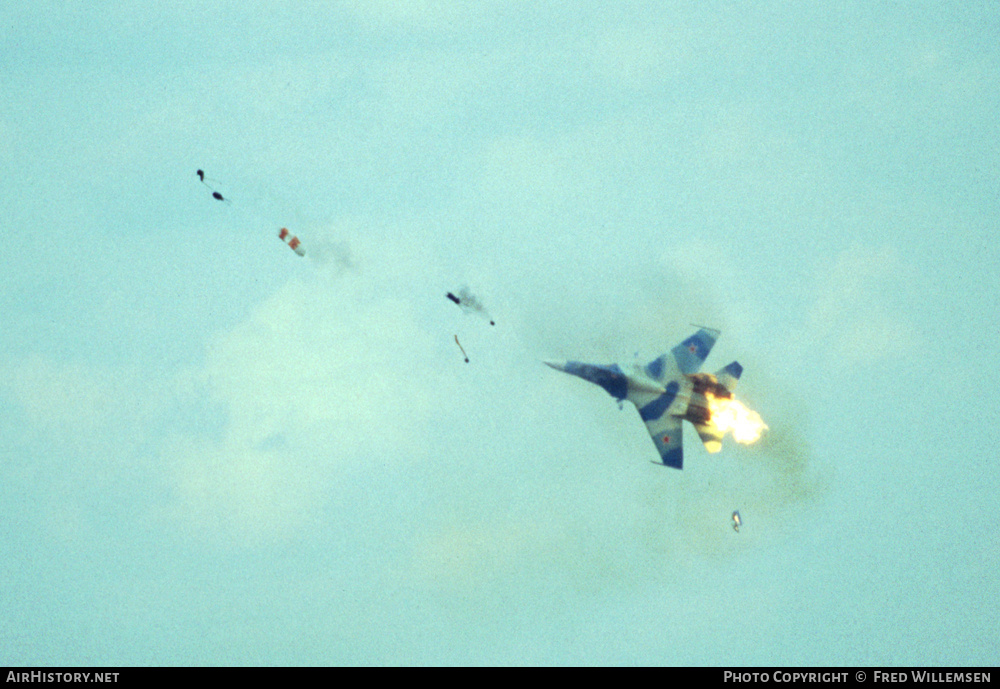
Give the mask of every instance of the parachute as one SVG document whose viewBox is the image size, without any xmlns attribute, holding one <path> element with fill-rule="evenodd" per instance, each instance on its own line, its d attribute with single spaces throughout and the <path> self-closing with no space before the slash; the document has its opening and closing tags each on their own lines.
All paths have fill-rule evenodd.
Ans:
<svg viewBox="0 0 1000 689">
<path fill-rule="evenodd" d="M 291 235 L 287 228 L 281 228 L 278 233 L 278 237 L 287 244 L 299 256 L 305 256 L 305 251 L 301 244 L 300 240 L 295 236 Z"/>
</svg>

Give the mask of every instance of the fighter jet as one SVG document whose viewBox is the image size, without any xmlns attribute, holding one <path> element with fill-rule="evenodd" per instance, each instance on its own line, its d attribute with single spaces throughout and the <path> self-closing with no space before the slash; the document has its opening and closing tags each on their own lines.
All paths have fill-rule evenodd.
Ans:
<svg viewBox="0 0 1000 689">
<path fill-rule="evenodd" d="M 719 331 L 703 327 L 670 351 L 647 364 L 598 365 L 571 361 L 565 362 L 545 361 L 550 367 L 582 378 L 600 386 L 620 402 L 624 399 L 634 404 L 646 426 L 660 455 L 661 464 L 678 469 L 683 469 L 682 421 L 686 420 L 693 424 L 709 453 L 719 452 L 724 431 L 713 420 L 712 406 L 719 400 L 730 400 L 743 369 L 736 360 L 713 375 L 698 372 L 719 335 Z"/>
<path fill-rule="evenodd" d="M 733 528 L 738 533 L 742 522 L 741 516 L 738 510 L 732 513 Z"/>
</svg>

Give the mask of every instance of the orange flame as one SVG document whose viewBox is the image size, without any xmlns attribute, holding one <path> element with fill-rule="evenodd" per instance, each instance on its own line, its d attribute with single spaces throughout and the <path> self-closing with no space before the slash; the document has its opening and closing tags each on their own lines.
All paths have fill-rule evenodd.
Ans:
<svg viewBox="0 0 1000 689">
<path fill-rule="evenodd" d="M 716 398 L 706 394 L 712 421 L 722 433 L 731 432 L 735 441 L 745 444 L 749 444 L 758 440 L 764 430 L 768 429 L 759 414 L 751 410 L 733 398 L 727 399 Z"/>
</svg>

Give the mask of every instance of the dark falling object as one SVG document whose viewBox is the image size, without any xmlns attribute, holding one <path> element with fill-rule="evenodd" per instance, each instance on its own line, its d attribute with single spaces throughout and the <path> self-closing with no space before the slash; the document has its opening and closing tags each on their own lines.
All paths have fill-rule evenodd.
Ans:
<svg viewBox="0 0 1000 689">
<path fill-rule="evenodd" d="M 461 300 L 449 291 L 446 296 L 456 304 L 461 304 Z"/>
</svg>

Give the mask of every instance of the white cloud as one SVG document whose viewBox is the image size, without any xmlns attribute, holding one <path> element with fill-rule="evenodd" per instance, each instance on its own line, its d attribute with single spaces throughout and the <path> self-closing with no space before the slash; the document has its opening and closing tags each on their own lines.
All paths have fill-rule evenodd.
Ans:
<svg viewBox="0 0 1000 689">
<path fill-rule="evenodd" d="M 166 452 L 168 465 L 174 467 L 182 514 L 192 514 L 198 522 L 218 520 L 247 537 L 279 534 L 297 524 L 322 503 L 338 472 L 357 472 L 359 462 L 389 456 L 400 462 L 423 454 L 428 440 L 427 424 L 439 375 L 432 367 L 438 343 L 420 325 L 413 301 L 394 291 L 376 292 L 369 276 L 352 273 L 335 279 L 322 275 L 290 281 L 258 307 L 249 318 L 233 330 L 216 336 L 209 346 L 203 377 L 212 397 L 228 411 L 228 422 L 218 442 L 176 437 Z"/>
<path fill-rule="evenodd" d="M 821 349 L 841 361 L 853 364 L 869 364 L 880 361 L 906 358 L 915 355 L 921 347 L 921 336 L 917 327 L 905 310 L 904 304 L 913 299 L 914 271 L 903 260 L 895 249 L 889 246 L 871 247 L 855 244 L 840 253 L 831 264 L 817 273 L 817 289 L 815 301 L 809 312 L 805 336 L 808 347 Z"/>
<path fill-rule="evenodd" d="M 647 21 L 638 21 L 612 27 L 602 34 L 594 46 L 582 46 L 594 68 L 595 73 L 620 88 L 641 90 L 670 82 L 682 75 L 682 69 L 694 56 L 695 41 L 701 41 L 685 22 L 668 24 L 657 17 L 644 17 Z"/>
<path fill-rule="evenodd" d="M 378 25 L 388 25 L 400 28 L 442 30 L 458 33 L 469 30 L 479 25 L 499 8 L 509 4 L 509 1 L 499 0 L 350 0 L 343 4 L 360 19 Z"/>
<path fill-rule="evenodd" d="M 106 452 L 113 447 L 120 450 L 109 454 L 120 457 L 124 448 L 132 448 L 140 442 L 149 421 L 160 407 L 160 399 L 170 394 L 172 386 L 164 381 L 150 380 L 134 368 L 117 368 L 105 365 L 75 361 L 63 362 L 39 355 L 32 355 L 16 362 L 6 362 L 0 372 L 0 380 L 23 410 L 26 418 L 25 430 L 32 435 L 32 440 L 65 441 L 80 450 Z"/>
</svg>

